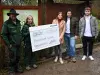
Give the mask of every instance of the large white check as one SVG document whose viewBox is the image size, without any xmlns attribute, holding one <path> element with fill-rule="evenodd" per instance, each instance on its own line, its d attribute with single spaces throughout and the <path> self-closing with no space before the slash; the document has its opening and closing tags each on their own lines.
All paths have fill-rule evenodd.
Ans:
<svg viewBox="0 0 100 75">
<path fill-rule="evenodd" d="M 31 27 L 29 28 L 31 41 L 32 51 L 33 52 L 47 48 L 58 45 L 60 44 L 59 37 L 59 29 L 58 25 L 54 24 L 50 24 L 48 25 L 43 25 L 35 27 Z"/>
</svg>

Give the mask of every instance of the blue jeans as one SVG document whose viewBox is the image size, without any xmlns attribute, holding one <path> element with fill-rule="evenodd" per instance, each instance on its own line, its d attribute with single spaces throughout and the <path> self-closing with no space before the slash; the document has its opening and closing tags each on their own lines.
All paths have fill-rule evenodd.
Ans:
<svg viewBox="0 0 100 75">
<path fill-rule="evenodd" d="M 75 55 L 75 37 L 70 35 L 70 34 L 65 33 L 64 37 L 66 42 L 66 47 L 67 47 L 66 51 L 68 56 L 74 57 Z"/>
</svg>

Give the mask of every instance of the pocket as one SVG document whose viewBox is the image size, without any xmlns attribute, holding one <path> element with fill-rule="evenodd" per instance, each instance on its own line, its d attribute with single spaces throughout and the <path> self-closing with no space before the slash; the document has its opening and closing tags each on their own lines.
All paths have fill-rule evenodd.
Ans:
<svg viewBox="0 0 100 75">
<path fill-rule="evenodd" d="M 16 34 L 17 31 L 15 27 L 11 27 L 10 26 L 9 31 L 11 34 Z"/>
</svg>

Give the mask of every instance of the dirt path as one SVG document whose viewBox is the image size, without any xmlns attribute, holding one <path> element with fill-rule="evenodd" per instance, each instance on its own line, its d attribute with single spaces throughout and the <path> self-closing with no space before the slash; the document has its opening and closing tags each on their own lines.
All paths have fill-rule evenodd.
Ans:
<svg viewBox="0 0 100 75">
<path fill-rule="evenodd" d="M 19 75 L 100 75 L 100 47 L 96 47 L 96 49 L 94 49 L 94 56 L 95 60 L 93 61 L 91 61 L 88 59 L 84 61 L 81 60 L 82 55 L 78 54 L 80 55 L 77 55 L 77 62 L 75 63 L 69 62 L 71 63 L 67 63 L 67 60 L 66 62 L 65 60 L 63 65 L 59 64 L 59 61 L 58 63 L 54 63 L 53 60 L 42 64 L 40 65 L 39 65 L 38 69 L 33 69 L 29 71 L 25 71 L 25 72 L 21 74 L 16 74 Z"/>
</svg>

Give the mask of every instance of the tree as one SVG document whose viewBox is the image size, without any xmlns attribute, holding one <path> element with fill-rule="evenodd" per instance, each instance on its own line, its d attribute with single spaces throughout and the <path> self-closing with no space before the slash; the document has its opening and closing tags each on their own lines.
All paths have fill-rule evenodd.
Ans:
<svg viewBox="0 0 100 75">
<path fill-rule="evenodd" d="M 98 0 L 96 0 L 92 2 L 92 11 L 93 15 L 94 15 L 100 19 L 100 6 L 99 8 L 100 4 Z"/>
<path fill-rule="evenodd" d="M 38 0 L 1 0 L 2 5 L 18 5 L 22 6 L 27 5 L 32 5 L 37 6 L 38 4 Z"/>
</svg>

